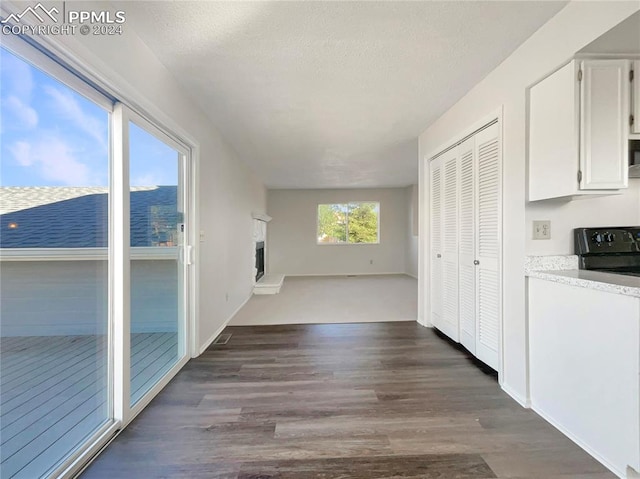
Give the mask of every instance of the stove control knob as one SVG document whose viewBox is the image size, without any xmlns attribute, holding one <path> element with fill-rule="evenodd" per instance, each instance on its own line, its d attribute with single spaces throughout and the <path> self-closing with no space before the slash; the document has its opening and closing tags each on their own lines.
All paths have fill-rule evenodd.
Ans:
<svg viewBox="0 0 640 479">
<path fill-rule="evenodd" d="M 615 235 L 612 233 L 607 233 L 609 232 L 602 234 L 604 242 L 610 243 L 614 241 L 615 239 Z"/>
<path fill-rule="evenodd" d="M 603 235 L 599 233 L 595 233 L 591 236 L 591 240 L 596 243 L 601 243 L 603 240 Z"/>
</svg>

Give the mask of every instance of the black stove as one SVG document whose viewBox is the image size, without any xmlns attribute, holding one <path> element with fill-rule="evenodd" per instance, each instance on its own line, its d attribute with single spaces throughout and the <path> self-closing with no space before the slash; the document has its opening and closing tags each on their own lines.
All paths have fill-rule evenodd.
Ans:
<svg viewBox="0 0 640 479">
<path fill-rule="evenodd" d="M 615 227 L 581 228 L 574 229 L 575 253 L 579 258 L 579 265 L 580 269 L 592 270 L 625 275 L 640 276 L 640 226 L 633 227 Z"/>
</svg>

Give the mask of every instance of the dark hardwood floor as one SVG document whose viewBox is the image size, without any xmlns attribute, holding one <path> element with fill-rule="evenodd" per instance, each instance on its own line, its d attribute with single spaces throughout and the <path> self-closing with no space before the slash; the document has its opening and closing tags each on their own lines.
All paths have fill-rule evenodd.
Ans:
<svg viewBox="0 0 640 479">
<path fill-rule="evenodd" d="M 105 478 L 265 479 L 394 478 L 484 479 L 488 478 L 601 479 L 614 477 L 597 462 L 533 412 L 519 406 L 500 389 L 495 378 L 476 367 L 464 353 L 414 322 L 248 327 L 227 327 L 232 336 L 228 344 L 213 346 L 200 357 L 189 362 L 181 372 L 82 475 L 82 479 Z"/>
</svg>

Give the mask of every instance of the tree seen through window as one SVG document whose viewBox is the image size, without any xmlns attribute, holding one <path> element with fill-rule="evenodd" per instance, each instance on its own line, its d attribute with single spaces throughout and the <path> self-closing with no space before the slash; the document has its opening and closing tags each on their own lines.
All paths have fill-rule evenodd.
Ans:
<svg viewBox="0 0 640 479">
<path fill-rule="evenodd" d="M 370 244 L 379 242 L 379 202 L 357 202 L 345 204 L 318 204 L 318 220 L 317 243 L 322 244 Z"/>
</svg>

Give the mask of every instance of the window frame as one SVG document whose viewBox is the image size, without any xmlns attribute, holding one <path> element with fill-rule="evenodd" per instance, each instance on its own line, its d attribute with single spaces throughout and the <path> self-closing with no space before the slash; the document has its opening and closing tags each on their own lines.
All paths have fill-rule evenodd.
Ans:
<svg viewBox="0 0 640 479">
<path fill-rule="evenodd" d="M 381 206 L 380 201 L 375 201 L 359 200 L 357 201 L 338 202 L 330 203 L 318 203 L 316 209 L 316 232 L 315 237 L 317 246 L 352 246 L 375 245 L 380 245 L 381 213 Z M 361 204 L 373 204 L 377 205 L 377 213 L 376 242 L 359 243 L 352 243 L 348 241 L 349 237 L 349 223 L 350 209 L 351 205 L 359 205 Z M 347 206 L 346 225 L 346 237 L 347 241 L 343 242 L 321 242 L 319 239 L 319 208 L 324 205 L 332 205 L 330 206 L 338 205 L 342 207 Z"/>
</svg>

